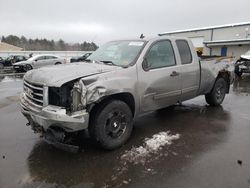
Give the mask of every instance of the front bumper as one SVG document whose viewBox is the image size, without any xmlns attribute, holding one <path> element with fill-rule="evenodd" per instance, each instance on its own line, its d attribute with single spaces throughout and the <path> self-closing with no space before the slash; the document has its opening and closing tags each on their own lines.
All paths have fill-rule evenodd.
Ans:
<svg viewBox="0 0 250 188">
<path fill-rule="evenodd" d="M 35 130 L 42 129 L 42 131 L 46 131 L 49 127 L 59 127 L 63 129 L 64 131 L 69 132 L 73 132 L 82 130 L 87 129 L 89 121 L 89 113 L 84 110 L 76 112 L 70 115 L 66 114 L 66 110 L 64 108 L 56 106 L 50 105 L 43 107 L 40 110 L 31 104 L 25 95 L 25 93 L 22 93 L 20 97 L 21 101 L 21 110 L 24 116 L 28 119 L 29 123 L 32 127 Z"/>
<path fill-rule="evenodd" d="M 16 72 L 26 72 L 24 66 L 25 65 L 14 65 L 13 68 Z"/>
<path fill-rule="evenodd" d="M 240 65 L 238 65 L 238 68 L 240 72 L 246 73 L 250 73 L 250 66 Z"/>
</svg>

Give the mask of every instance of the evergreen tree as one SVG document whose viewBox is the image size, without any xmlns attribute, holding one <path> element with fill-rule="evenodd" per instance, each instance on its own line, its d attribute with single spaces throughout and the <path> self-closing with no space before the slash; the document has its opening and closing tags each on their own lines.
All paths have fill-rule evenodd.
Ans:
<svg viewBox="0 0 250 188">
<path fill-rule="evenodd" d="M 9 35 L 7 36 L 3 36 L 1 37 L 1 41 L 6 43 L 14 45 L 22 48 L 25 50 L 36 50 L 55 51 L 53 50 L 62 51 L 93 51 L 97 49 L 99 47 L 93 42 L 90 43 L 85 41 L 82 43 L 77 43 L 71 44 L 64 42 L 61 38 L 59 41 L 49 40 L 45 38 L 43 39 L 37 39 L 39 38 L 33 39 L 28 39 L 24 36 L 19 37 L 14 35 Z"/>
</svg>

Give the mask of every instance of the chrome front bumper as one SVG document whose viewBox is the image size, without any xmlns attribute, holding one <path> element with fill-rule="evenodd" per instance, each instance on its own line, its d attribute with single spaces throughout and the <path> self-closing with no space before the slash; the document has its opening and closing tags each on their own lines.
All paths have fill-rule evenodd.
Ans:
<svg viewBox="0 0 250 188">
<path fill-rule="evenodd" d="M 25 93 L 22 93 L 20 97 L 21 101 L 21 110 L 23 114 L 28 120 L 32 127 L 41 127 L 45 132 L 50 126 L 55 126 L 63 128 L 66 132 L 71 132 L 83 130 L 87 128 L 88 127 L 89 119 L 89 113 L 84 110 L 76 112 L 71 115 L 66 114 L 66 110 L 63 108 L 57 106 L 49 105 L 40 109 L 37 108 L 32 105 L 29 101 L 25 95 Z"/>
</svg>

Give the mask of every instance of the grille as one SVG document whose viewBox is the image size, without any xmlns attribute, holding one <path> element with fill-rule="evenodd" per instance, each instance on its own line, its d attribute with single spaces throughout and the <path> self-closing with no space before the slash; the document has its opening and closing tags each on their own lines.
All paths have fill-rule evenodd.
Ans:
<svg viewBox="0 0 250 188">
<path fill-rule="evenodd" d="M 40 108 L 43 106 L 43 86 L 41 85 L 31 83 L 26 80 L 24 80 L 24 92 L 28 101 L 28 102 L 37 107 Z"/>
<path fill-rule="evenodd" d="M 250 61 L 245 61 L 244 64 L 246 66 L 250 66 Z"/>
</svg>

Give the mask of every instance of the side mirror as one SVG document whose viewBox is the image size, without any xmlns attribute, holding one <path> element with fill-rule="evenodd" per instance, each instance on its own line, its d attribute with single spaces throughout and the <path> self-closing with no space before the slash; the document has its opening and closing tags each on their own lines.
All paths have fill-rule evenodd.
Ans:
<svg viewBox="0 0 250 188">
<path fill-rule="evenodd" d="M 146 57 L 144 57 L 144 59 L 142 63 L 142 67 L 145 71 L 149 71 L 150 70 L 150 66 Z"/>
</svg>

